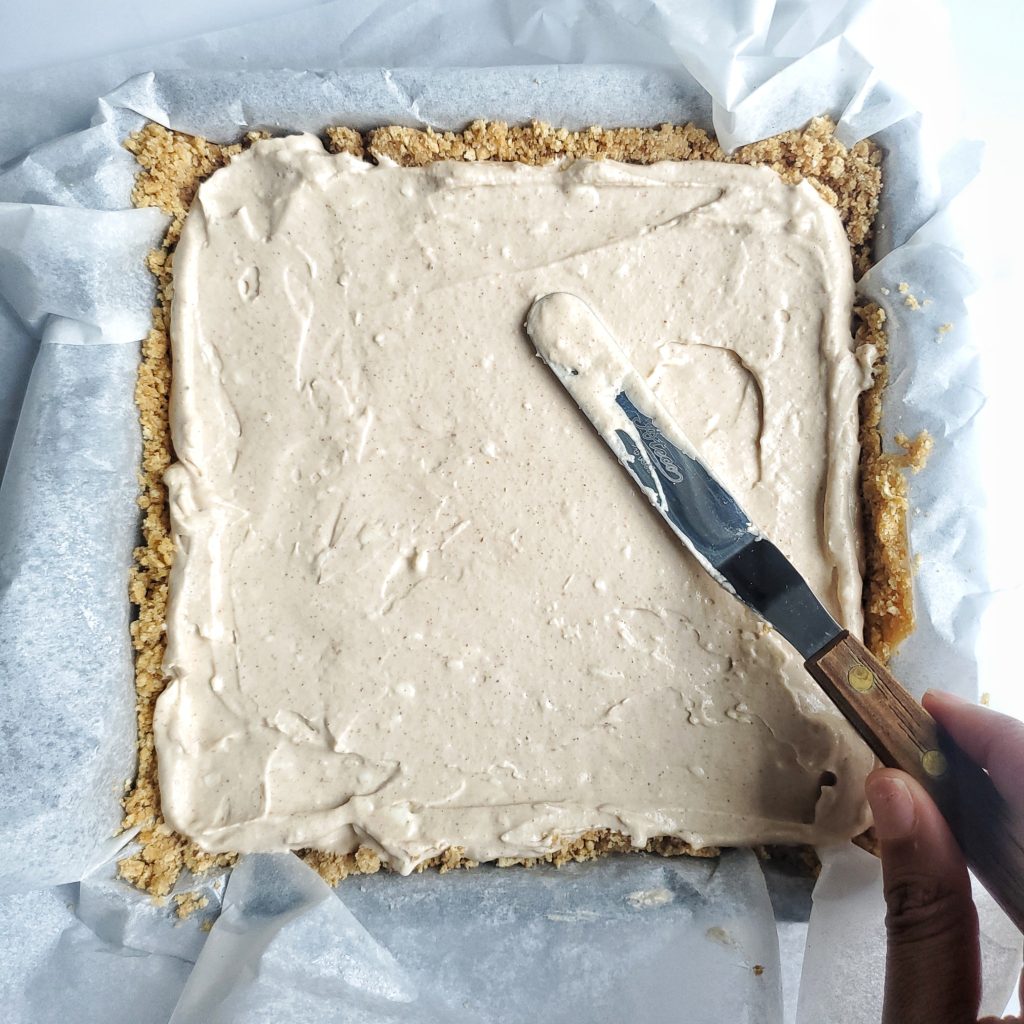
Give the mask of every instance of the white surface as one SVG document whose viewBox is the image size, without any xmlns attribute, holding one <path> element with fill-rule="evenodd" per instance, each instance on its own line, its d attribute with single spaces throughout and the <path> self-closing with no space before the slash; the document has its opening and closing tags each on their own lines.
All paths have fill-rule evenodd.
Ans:
<svg viewBox="0 0 1024 1024">
<path fill-rule="evenodd" d="M 970 221 L 975 241 L 966 256 L 980 278 L 980 288 L 969 305 L 974 335 L 980 348 L 988 402 L 980 417 L 987 443 L 982 455 L 983 478 L 995 520 L 1004 528 L 1007 539 L 1017 532 L 1024 491 L 1021 484 L 1019 447 L 1008 440 L 1020 431 L 1021 381 L 1024 374 L 1024 348 L 1020 341 L 1019 299 L 1024 293 L 1024 255 L 1019 244 L 1024 235 L 1024 209 L 1019 194 L 1024 152 L 1024 70 L 1016 48 L 1024 35 L 1024 6 L 1016 0 L 987 0 L 982 5 L 968 0 L 949 0 L 963 95 L 961 116 L 964 134 L 985 140 L 986 146 L 982 173 L 964 196 L 959 216 Z M 1019 657 L 1013 649 L 1024 615 L 1024 547 L 1017 541 L 991 544 L 989 570 L 995 596 L 979 641 L 982 664 L 982 689 L 998 690 L 1001 708 L 1024 718 L 1024 684 L 1007 688 L 1005 679 L 1020 679 Z M 1002 97 L 996 106 L 989 101 L 994 94 Z M 1000 372 L 990 372 L 997 361 Z M 991 356 L 986 374 L 986 353 Z"/>
<path fill-rule="evenodd" d="M 37 0 L 31 3 L 16 3 L 6 0 L 0 6 L 0 73 L 38 69 L 118 51 L 169 41 L 317 4 L 308 0 L 175 0 L 169 3 L 153 4 L 132 0 L 95 0 L 83 3 L 78 0 Z"/>
</svg>

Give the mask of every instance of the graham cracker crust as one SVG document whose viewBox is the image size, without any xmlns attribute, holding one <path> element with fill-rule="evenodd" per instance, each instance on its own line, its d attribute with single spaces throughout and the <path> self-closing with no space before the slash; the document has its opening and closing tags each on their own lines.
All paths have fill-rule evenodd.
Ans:
<svg viewBox="0 0 1024 1024">
<path fill-rule="evenodd" d="M 119 876 L 156 896 L 165 896 L 185 870 L 197 874 L 232 863 L 235 855 L 209 855 L 162 821 L 153 733 L 153 707 L 165 684 L 161 667 L 164 653 L 168 576 L 173 554 L 163 473 L 173 460 L 168 411 L 171 371 L 168 331 L 175 245 L 198 185 L 262 135 L 252 132 L 236 145 L 222 146 L 150 123 L 124 142 L 140 166 L 132 198 L 135 207 L 156 206 L 172 218 L 160 248 L 149 254 L 148 265 L 158 283 L 152 330 L 144 341 L 136 391 L 143 441 L 139 504 L 143 512 L 143 544 L 136 550 L 129 594 L 139 613 L 131 628 L 136 657 L 138 773 L 124 803 L 124 829 L 137 828 L 141 850 L 119 862 Z M 791 131 L 727 154 L 709 134 L 691 124 L 641 128 L 566 130 L 536 122 L 522 127 L 478 120 L 458 134 L 389 126 L 361 134 L 342 126 L 325 130 L 327 149 L 371 160 L 388 159 L 404 166 L 421 166 L 441 160 L 498 160 L 540 164 L 563 158 L 613 159 L 641 164 L 667 160 L 711 160 L 769 166 L 790 184 L 806 179 L 838 211 L 850 241 L 856 276 L 871 266 L 871 243 L 881 187 L 881 150 L 866 140 L 848 149 L 835 138 L 831 120 L 818 117 L 802 131 Z M 873 386 L 861 399 L 861 467 L 863 524 L 866 541 L 865 640 L 883 661 L 913 628 L 911 567 L 907 547 L 907 488 L 903 468 L 920 469 L 931 441 L 899 439 L 903 454 L 884 454 L 879 429 L 882 392 L 887 381 L 885 315 L 879 306 L 856 308 L 857 342 L 874 344 L 880 354 Z M 549 863 L 558 865 L 634 849 L 626 835 L 597 829 L 568 842 L 543 858 L 501 860 L 498 865 Z M 375 851 L 365 848 L 348 855 L 303 850 L 301 857 L 333 886 L 352 873 L 375 873 L 383 866 Z M 646 850 L 663 855 L 716 856 L 716 848 L 695 849 L 683 841 L 663 836 L 647 843 Z M 475 866 L 457 846 L 421 866 L 445 871 Z"/>
</svg>

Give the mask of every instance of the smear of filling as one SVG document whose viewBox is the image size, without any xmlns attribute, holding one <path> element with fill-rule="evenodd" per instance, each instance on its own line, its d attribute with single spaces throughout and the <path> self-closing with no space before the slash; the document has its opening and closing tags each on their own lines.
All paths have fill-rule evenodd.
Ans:
<svg viewBox="0 0 1024 1024">
<path fill-rule="evenodd" d="M 172 438 L 180 461 L 167 472 L 176 558 L 170 584 L 166 690 L 157 704 L 155 728 L 163 806 L 168 823 L 212 851 L 373 848 L 401 872 L 455 844 L 476 860 L 544 854 L 593 827 L 624 831 L 639 845 L 656 835 L 680 836 L 696 846 L 843 840 L 866 826 L 861 784 L 872 756 L 805 674 L 796 655 L 706 575 L 657 518 L 535 352 L 522 326 L 535 297 L 569 291 L 597 308 L 628 358 L 753 520 L 786 552 L 835 615 L 858 631 L 860 587 L 856 520 L 857 396 L 865 381 L 849 332 L 853 274 L 839 218 L 808 186 L 787 186 L 769 170 L 698 162 L 637 167 L 584 161 L 564 168 L 472 163 L 408 170 L 326 154 L 316 138 L 301 136 L 259 143 L 201 186 L 174 258 Z"/>
</svg>

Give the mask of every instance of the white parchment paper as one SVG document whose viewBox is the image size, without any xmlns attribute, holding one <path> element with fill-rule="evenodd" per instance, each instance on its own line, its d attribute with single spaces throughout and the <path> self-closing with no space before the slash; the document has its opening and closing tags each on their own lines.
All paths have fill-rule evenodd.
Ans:
<svg viewBox="0 0 1024 1024">
<path fill-rule="evenodd" d="M 948 226 L 946 210 L 977 164 L 975 149 L 947 145 L 905 95 L 915 79 L 886 59 L 887 51 L 926 67 L 937 51 L 921 27 L 941 20 L 931 3 L 915 3 L 914 40 L 880 6 L 854 0 L 700 2 L 673 11 L 647 0 L 548 3 L 334 3 L 209 37 L 0 83 L 0 393 L 0 502 L 0 892 L 14 893 L 0 902 L 0 990 L 11 1021 L 120 1020 L 114 994 L 138 991 L 123 1020 L 198 1021 L 526 1020 L 613 1019 L 651 1009 L 686 1021 L 780 1021 L 804 925 L 784 921 L 782 964 L 764 879 L 749 854 L 731 854 L 718 865 L 635 857 L 565 870 L 355 880 L 333 894 L 293 856 L 245 858 L 232 873 L 210 938 L 112 879 L 120 787 L 131 772 L 133 728 L 126 572 L 138 525 L 133 503 L 139 438 L 130 393 L 153 294 L 141 262 L 163 227 L 160 214 L 128 208 L 134 164 L 120 141 L 148 118 L 225 142 L 252 128 L 286 130 L 401 123 L 454 129 L 477 116 L 586 126 L 694 120 L 733 146 L 833 113 L 845 142 L 872 135 L 887 149 L 878 263 L 861 288 L 890 311 L 895 370 L 886 401 L 886 432 L 932 430 L 938 453 L 913 487 L 921 628 L 899 659 L 898 672 L 919 692 L 938 665 L 947 688 L 976 692 L 974 641 L 983 596 L 981 498 L 973 471 L 973 417 L 980 400 L 976 354 L 963 310 L 971 284 Z M 828 853 L 810 924 L 799 1021 L 877 1021 L 882 953 L 878 862 L 846 849 Z M 1002 1010 L 1020 945 L 988 903 L 982 908 L 991 979 L 987 1009 Z M 857 955 L 838 965 L 852 922 L 857 921 Z M 927 305 L 912 311 L 897 288 L 902 281 Z M 220 902 L 222 879 L 207 883 L 209 916 Z M 776 879 L 776 919 L 787 915 Z"/>
</svg>

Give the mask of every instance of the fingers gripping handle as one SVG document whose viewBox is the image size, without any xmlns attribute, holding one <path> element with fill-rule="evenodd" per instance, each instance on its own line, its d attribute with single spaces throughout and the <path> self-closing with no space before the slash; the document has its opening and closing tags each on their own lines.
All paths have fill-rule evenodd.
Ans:
<svg viewBox="0 0 1024 1024">
<path fill-rule="evenodd" d="M 1024 931 L 1024 822 L 1016 819 L 985 771 L 960 750 L 934 720 L 856 638 L 845 633 L 807 660 L 806 668 L 885 765 L 905 771 L 919 781 L 939 807 L 973 872 L 1020 930 Z"/>
</svg>

